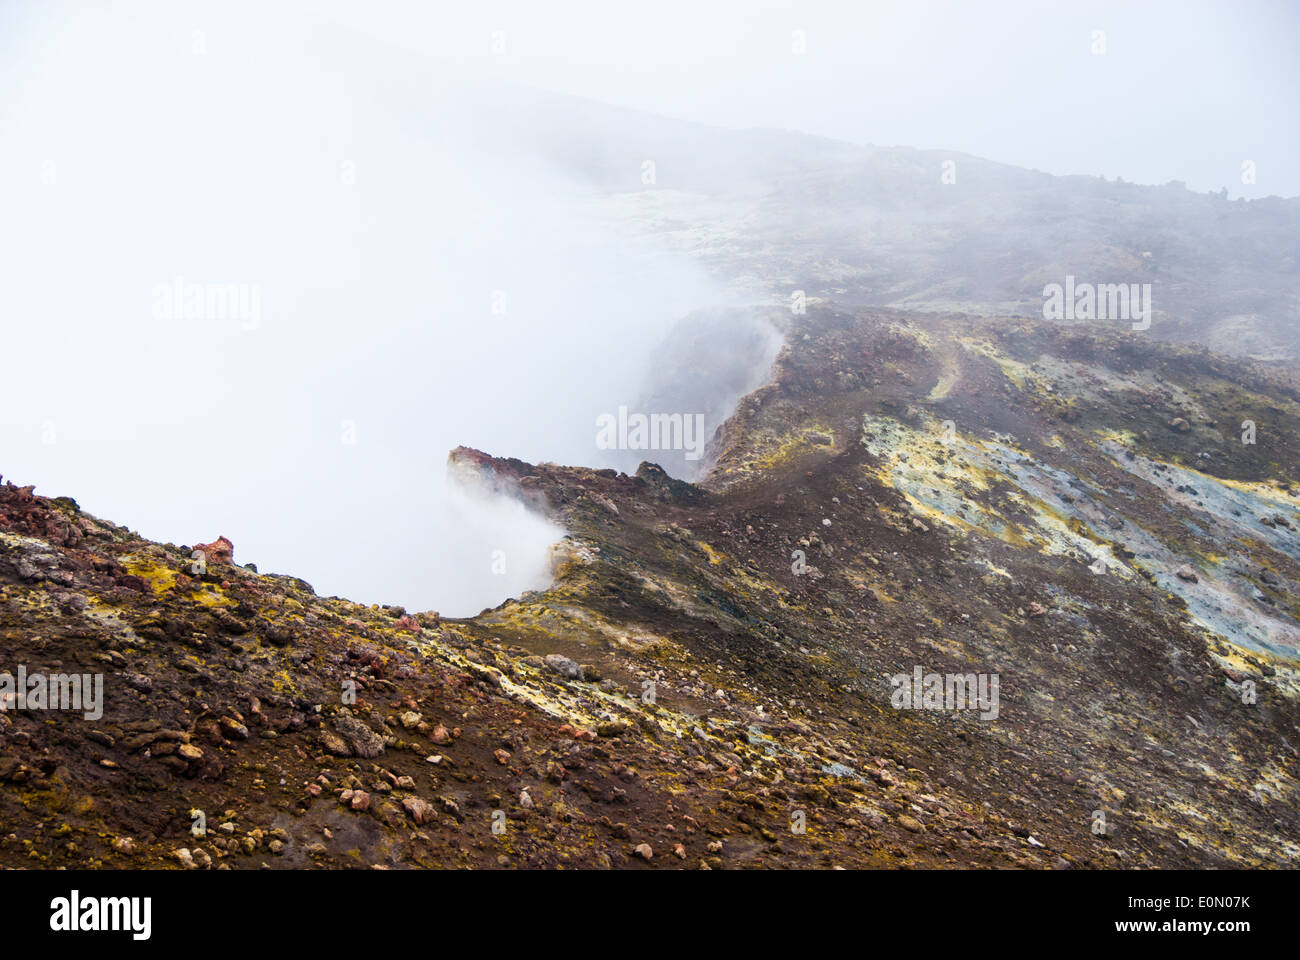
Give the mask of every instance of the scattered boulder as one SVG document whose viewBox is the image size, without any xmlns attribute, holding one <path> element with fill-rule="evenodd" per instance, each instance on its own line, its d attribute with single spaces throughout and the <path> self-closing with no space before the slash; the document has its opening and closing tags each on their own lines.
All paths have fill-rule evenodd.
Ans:
<svg viewBox="0 0 1300 960">
<path fill-rule="evenodd" d="M 336 756 L 350 756 L 352 752 L 344 738 L 330 730 L 322 728 L 320 735 L 323 747 L 329 753 Z"/>
<path fill-rule="evenodd" d="M 576 661 L 559 654 L 550 654 L 545 657 L 545 663 L 553 671 L 567 678 L 574 679 L 580 679 L 582 675 L 582 668 Z"/>
<path fill-rule="evenodd" d="M 421 798 L 414 796 L 408 796 L 402 800 L 402 806 L 410 815 L 417 825 L 422 825 L 433 821 L 436 815 L 436 811 L 432 804 Z"/>
<path fill-rule="evenodd" d="M 222 736 L 228 740 L 247 740 L 249 736 L 248 727 L 231 717 L 227 717 L 223 716 L 219 721 L 219 726 Z"/>
<path fill-rule="evenodd" d="M 385 747 L 383 738 L 366 724 L 352 715 L 348 710 L 342 709 L 333 719 L 333 727 L 346 741 L 355 755 L 365 758 L 377 757 L 383 753 Z"/>
<path fill-rule="evenodd" d="M 219 536 L 216 540 L 210 543 L 202 543 L 194 545 L 193 550 L 203 553 L 205 563 L 233 564 L 233 544 L 227 537 Z"/>
</svg>

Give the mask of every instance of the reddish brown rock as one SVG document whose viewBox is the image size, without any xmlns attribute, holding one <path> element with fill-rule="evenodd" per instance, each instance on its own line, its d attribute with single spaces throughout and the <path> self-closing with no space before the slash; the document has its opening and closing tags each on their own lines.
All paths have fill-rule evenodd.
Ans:
<svg viewBox="0 0 1300 960">
<path fill-rule="evenodd" d="M 210 543 L 202 543 L 194 545 L 193 549 L 202 552 L 207 563 L 216 563 L 233 564 L 233 544 L 227 537 L 219 536 L 216 540 Z"/>
<path fill-rule="evenodd" d="M 403 798 L 402 804 L 404 808 L 411 816 L 418 826 L 433 821 L 436 815 L 434 808 L 429 802 L 414 796 Z"/>
</svg>

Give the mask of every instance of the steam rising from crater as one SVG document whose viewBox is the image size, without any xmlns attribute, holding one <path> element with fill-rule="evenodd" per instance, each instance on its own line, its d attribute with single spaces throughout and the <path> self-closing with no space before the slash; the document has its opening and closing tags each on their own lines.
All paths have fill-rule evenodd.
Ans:
<svg viewBox="0 0 1300 960">
<path fill-rule="evenodd" d="M 127 522 L 147 536 L 180 545 L 227 533 L 242 560 L 304 577 L 321 593 L 466 616 L 547 580 L 546 547 L 564 534 L 511 499 L 456 491 L 443 468 L 448 451 L 460 444 L 524 460 L 614 466 L 595 445 L 595 417 L 657 390 L 655 351 L 680 318 L 726 298 L 692 261 L 627 228 L 556 148 L 535 95 L 450 74 L 430 60 L 281 8 L 223 8 L 219 21 L 171 4 L 146 7 L 132 21 L 83 10 L 75 19 L 50 14 L 27 25 L 27 84 L 5 87 L 7 161 L 35 176 L 48 166 L 51 182 L 3 186 L 11 230 L 0 242 L 11 328 L 7 386 L 20 405 L 3 422 L 4 474 L 50 494 L 73 494 L 93 513 Z M 257 317 L 207 307 L 229 289 L 256 296 Z M 643 157 L 628 152 L 626 190 L 639 190 Z M 159 290 L 177 292 L 160 310 Z"/>
</svg>

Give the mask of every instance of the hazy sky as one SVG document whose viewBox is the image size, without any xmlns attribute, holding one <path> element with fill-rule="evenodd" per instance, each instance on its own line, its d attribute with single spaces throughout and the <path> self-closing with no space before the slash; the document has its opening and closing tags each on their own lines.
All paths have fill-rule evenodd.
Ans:
<svg viewBox="0 0 1300 960">
<path fill-rule="evenodd" d="M 504 456 L 604 466 L 616 460 L 594 447 L 594 418 L 642 395 L 651 351 L 686 312 L 726 300 L 696 264 L 660 249 L 586 201 L 581 183 L 523 153 L 487 154 L 469 144 L 476 119 L 475 84 L 498 78 L 711 124 L 790 128 L 857 142 L 950 148 L 1059 173 L 1098 173 L 1255 195 L 1300 193 L 1296 113 L 1296 15 L 1283 5 L 1201 5 L 606 3 L 66 3 L 0 2 L 0 302 L 4 310 L 5 402 L 0 411 L 0 473 L 163 541 L 192 543 L 230 536 L 238 560 L 303 577 L 324 593 L 466 615 L 543 581 L 546 546 L 563 533 L 509 504 L 467 503 L 444 478 L 446 452 L 462 442 Z M 187 313 L 167 298 L 180 284 L 235 284 L 257 305 L 257 317 Z M 1258 185 L 1239 184 L 1241 160 L 1255 160 Z M 1091 54 L 1092 29 L 1105 30 L 1106 54 Z M 505 551 L 506 573 L 492 572 L 493 550 Z M 792 52 L 795 31 L 804 31 L 806 53 Z"/>
<path fill-rule="evenodd" d="M 839 0 L 835 2 L 763 2 L 759 0 L 655 0 L 651 3 L 564 0 L 420 4 L 326 0 L 302 6 L 451 63 L 543 87 L 724 127 L 781 127 L 866 144 L 957 150 L 1056 174 L 1092 174 L 1154 184 L 1180 179 L 1199 192 L 1228 188 L 1230 196 L 1300 195 L 1300 5 L 1290 0 L 1066 2 L 1019 0 Z M 1255 161 L 1256 184 L 1240 182 L 1244 160 Z M 1104 33 L 1104 53 L 1094 53 L 1094 30 Z M 802 31 L 805 53 L 794 53 L 794 32 Z"/>
</svg>

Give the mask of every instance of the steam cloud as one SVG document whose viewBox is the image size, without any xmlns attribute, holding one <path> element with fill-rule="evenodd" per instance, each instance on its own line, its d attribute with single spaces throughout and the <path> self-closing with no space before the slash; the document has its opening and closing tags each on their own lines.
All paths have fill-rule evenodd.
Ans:
<svg viewBox="0 0 1300 960">
<path fill-rule="evenodd" d="M 529 460 L 612 466 L 593 443 L 597 414 L 637 400 L 652 372 L 651 355 L 673 323 L 722 296 L 696 266 L 626 232 L 602 213 L 589 187 L 510 139 L 510 118 L 529 108 L 527 96 L 507 87 L 452 81 L 424 60 L 328 24 L 305 30 L 297 15 L 246 11 L 195 37 L 193 11 L 168 5 L 130 19 L 91 14 L 28 25 L 29 84 L 7 101 L 5 157 L 31 177 L 3 191 L 13 224 L 0 241 L 7 296 L 10 404 L 2 429 L 6 475 L 51 493 L 75 493 L 86 510 L 133 523 L 148 537 L 184 544 L 224 534 L 236 543 L 236 560 L 303 576 L 321 592 L 464 616 L 546 582 L 546 547 L 564 532 L 509 500 L 458 493 L 445 474 L 446 455 L 458 443 Z M 260 295 L 257 319 L 155 311 L 156 290 L 180 278 L 187 284 L 248 284 Z M 54 182 L 36 181 L 48 163 Z"/>
</svg>

